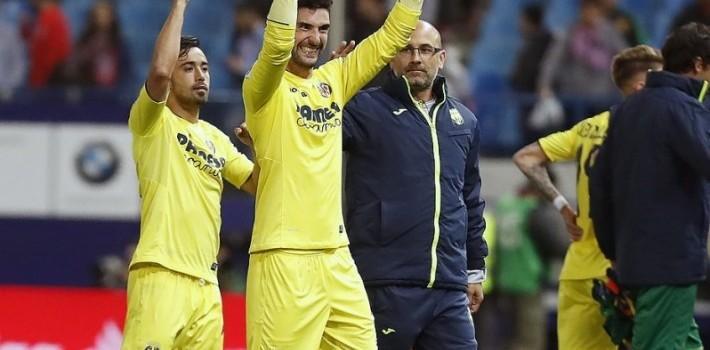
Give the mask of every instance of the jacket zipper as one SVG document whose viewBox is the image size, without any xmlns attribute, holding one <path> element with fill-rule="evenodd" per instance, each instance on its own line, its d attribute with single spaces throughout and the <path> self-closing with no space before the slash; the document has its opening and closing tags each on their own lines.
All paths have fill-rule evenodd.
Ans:
<svg viewBox="0 0 710 350">
<path fill-rule="evenodd" d="M 435 106 L 431 118 L 426 112 L 415 100 L 411 93 L 411 90 L 408 81 L 404 79 L 407 86 L 407 91 L 412 102 L 425 120 L 429 124 L 432 139 L 434 166 L 434 182 L 435 196 L 434 221 L 434 235 L 431 250 L 431 265 L 429 281 L 426 288 L 432 288 L 435 281 L 438 262 L 438 258 L 436 252 L 440 236 L 440 225 L 439 223 L 441 207 L 441 187 L 440 182 L 441 164 L 439 148 L 439 144 L 436 126 L 436 119 L 439 109 L 447 99 L 445 86 L 443 89 L 444 95 L 442 101 Z"/>
</svg>

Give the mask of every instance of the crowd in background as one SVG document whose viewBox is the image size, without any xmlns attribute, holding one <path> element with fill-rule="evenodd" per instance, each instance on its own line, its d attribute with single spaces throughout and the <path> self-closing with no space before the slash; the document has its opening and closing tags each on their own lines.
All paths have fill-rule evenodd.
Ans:
<svg viewBox="0 0 710 350">
<path fill-rule="evenodd" d="M 601 0 L 575 0 L 576 14 L 571 14 L 566 28 L 551 28 L 546 16 L 552 0 L 514 2 L 519 8 L 510 8 L 519 21 L 506 24 L 518 33 L 518 49 L 508 48 L 501 62 L 511 57 L 512 64 L 503 71 L 490 72 L 494 78 L 492 83 L 487 70 L 479 71 L 478 64 L 497 60 L 500 54 L 479 46 L 482 32 L 495 4 L 489 0 L 431 0 L 426 3 L 424 19 L 437 25 L 443 36 L 448 59 L 444 74 L 449 80 L 450 92 L 479 114 L 485 125 L 487 115 L 502 121 L 502 109 L 486 108 L 485 95 L 503 86 L 513 95 L 515 140 L 496 148 L 507 131 L 496 121 L 483 131 L 483 153 L 491 155 L 503 155 L 554 130 L 559 130 L 616 102 L 619 98 L 609 77 L 611 57 L 623 48 L 641 43 L 653 43 L 640 23 L 649 20 L 640 18 L 620 5 L 633 1 Z M 11 102 L 14 96 L 31 93 L 43 88 L 72 87 L 122 91 L 124 96 L 133 96 L 139 85 L 151 42 L 148 35 L 128 38 L 116 0 L 1 0 L 0 5 L 0 73 L 4 78 L 0 84 L 0 101 Z M 262 38 L 267 2 L 248 0 L 223 0 L 212 5 L 225 7 L 221 12 L 232 13 L 230 35 L 202 39 L 226 50 L 208 50 L 217 90 L 239 90 L 245 75 L 258 54 Z M 345 38 L 359 42 L 382 24 L 394 0 L 353 0 L 345 2 L 347 18 Z M 710 0 L 686 0 L 673 17 L 666 31 L 692 21 L 710 24 Z M 81 12 L 76 10 L 78 2 L 88 4 Z M 140 29 L 130 28 L 132 34 Z"/>
<path fill-rule="evenodd" d="M 511 69 L 502 74 L 502 81 L 516 96 L 518 139 L 515 148 L 607 108 L 619 99 L 611 78 L 610 65 L 613 56 L 625 47 L 651 42 L 637 17 L 613 0 L 580 0 L 576 17 L 564 31 L 552 31 L 545 19 L 547 1 L 520 2 L 518 22 L 508 24 L 518 28 L 521 46 L 507 55 L 514 57 Z M 138 91 L 140 62 L 132 61 L 131 44 L 127 42 L 115 0 L 95 0 L 82 23 L 71 23 L 62 7 L 73 0 L 0 0 L 0 96 L 0 103 L 11 103 L 19 95 L 41 89 L 62 87 Z M 489 225 L 486 237 L 492 247 L 488 265 L 492 272 L 487 288 L 487 299 L 476 321 L 483 348 L 546 349 L 547 311 L 542 297 L 546 286 L 554 286 L 558 266 L 568 243 L 563 225 L 554 209 L 528 184 L 488 207 Z M 426 0 L 423 19 L 435 24 L 441 31 L 448 57 L 445 72 L 452 93 L 486 120 L 476 93 L 486 85 L 477 85 L 470 71 L 479 57 L 490 54 L 476 49 L 486 17 L 493 5 L 491 0 Z M 238 90 L 260 50 L 269 1 L 237 1 L 223 11 L 233 11 L 233 28 L 229 37 L 222 38 L 228 48 L 222 56 L 208 54 L 212 66 L 221 66 L 229 75 L 223 88 Z M 360 41 L 381 26 L 394 0 L 349 0 L 347 4 L 346 39 Z M 220 252 L 220 284 L 225 290 L 244 291 L 249 235 L 233 235 L 223 240 Z M 123 254 L 103 258 L 96 264 L 97 284 L 107 287 L 124 288 L 127 276 L 127 265 L 134 247 L 128 246 Z M 689 0 L 674 16 L 667 31 L 692 21 L 710 24 L 710 0 Z M 484 122 L 481 133 L 498 132 L 486 129 Z M 72 25 L 81 25 L 74 35 Z"/>
</svg>

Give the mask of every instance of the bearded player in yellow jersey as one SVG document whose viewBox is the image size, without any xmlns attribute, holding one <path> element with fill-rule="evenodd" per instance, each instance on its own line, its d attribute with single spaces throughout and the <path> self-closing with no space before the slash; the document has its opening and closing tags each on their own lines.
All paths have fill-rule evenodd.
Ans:
<svg viewBox="0 0 710 350">
<path fill-rule="evenodd" d="M 617 349 L 603 328 L 604 319 L 601 313 L 599 304 L 592 297 L 593 279 L 606 279 L 606 271 L 610 264 L 605 258 L 598 245 L 589 213 L 588 175 L 596 154 L 606 135 L 610 113 L 607 111 L 582 121 L 567 131 L 554 133 L 531 144 L 518 151 L 514 156 L 515 163 L 525 175 L 539 187 L 548 199 L 552 201 L 564 219 L 573 242 L 567 252 L 560 276 L 557 327 L 559 350 L 589 349 L 594 350 Z M 659 51 L 646 45 L 640 45 L 624 50 L 614 57 L 612 65 L 612 74 L 614 82 L 624 97 L 640 90 L 644 87 L 648 70 L 662 70 L 663 59 Z M 545 167 L 548 163 L 575 159 L 578 165 L 577 188 L 578 214 L 552 183 Z"/>
<path fill-rule="evenodd" d="M 223 327 L 222 304 L 216 276 L 220 225 L 220 202 L 224 179 L 250 193 L 255 193 L 258 176 L 251 162 L 234 147 L 226 135 L 210 124 L 200 119 L 200 108 L 208 99 L 210 80 L 208 61 L 196 38 L 181 37 L 184 13 L 189 0 L 173 0 L 170 13 L 158 37 L 146 82 L 131 110 L 128 124 L 133 137 L 133 155 L 136 165 L 142 201 L 140 239 L 131 263 L 128 285 L 128 302 L 123 349 L 223 349 Z"/>
<path fill-rule="evenodd" d="M 293 349 L 306 350 L 322 348 L 367 350 L 377 348 L 373 319 L 363 284 L 348 250 L 348 240 L 343 223 L 341 200 L 342 160 L 342 110 L 345 104 L 390 61 L 407 42 L 418 22 L 423 0 L 399 0 L 381 29 L 360 43 L 349 56 L 332 60 L 316 69 L 316 63 L 327 41 L 332 0 L 273 0 L 268 17 L 263 47 L 255 64 L 245 80 L 243 89 L 248 125 L 261 171 L 256 199 L 256 210 L 247 283 L 247 336 L 249 349 Z"/>
</svg>

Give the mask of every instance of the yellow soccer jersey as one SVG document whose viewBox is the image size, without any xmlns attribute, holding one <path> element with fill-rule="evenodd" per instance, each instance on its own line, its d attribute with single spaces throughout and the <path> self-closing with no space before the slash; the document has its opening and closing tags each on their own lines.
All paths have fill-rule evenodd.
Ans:
<svg viewBox="0 0 710 350">
<path fill-rule="evenodd" d="M 604 257 L 598 245 L 589 212 L 589 207 L 588 176 L 598 150 L 606 136 L 609 119 L 609 112 L 604 112 L 600 114 L 581 121 L 569 130 L 552 134 L 539 140 L 539 145 L 551 162 L 555 162 L 575 159 L 578 165 L 577 182 L 578 218 L 577 222 L 583 231 L 582 240 L 572 243 L 566 255 L 565 261 L 559 279 L 587 279 L 606 275 L 606 270 L 610 265 L 609 261 Z"/>
<path fill-rule="evenodd" d="M 245 81 L 243 90 L 247 116 L 247 124 L 253 138 L 260 169 L 259 185 L 257 190 L 255 220 L 250 253 L 278 248 L 297 249 L 328 249 L 347 245 L 348 241 L 343 222 L 341 203 L 342 161 L 342 111 L 345 104 L 390 61 L 407 42 L 418 21 L 419 13 L 398 2 L 381 29 L 365 40 L 347 57 L 330 61 L 314 71 L 310 77 L 305 79 L 285 71 L 294 43 L 295 27 L 269 20 L 265 32 L 264 45 L 257 61 Z"/>
<path fill-rule="evenodd" d="M 174 114 L 164 103 L 153 102 L 144 87 L 131 109 L 129 120 L 129 128 L 133 136 L 133 154 L 137 170 L 141 202 L 141 219 L 140 240 L 130 265 L 143 262 L 157 263 L 169 269 L 217 283 L 215 262 L 219 246 L 219 234 L 221 225 L 220 206 L 224 178 L 237 187 L 241 186 L 251 174 L 254 166 L 243 154 L 239 153 L 226 135 L 210 124 L 201 120 L 194 124 Z"/>
</svg>

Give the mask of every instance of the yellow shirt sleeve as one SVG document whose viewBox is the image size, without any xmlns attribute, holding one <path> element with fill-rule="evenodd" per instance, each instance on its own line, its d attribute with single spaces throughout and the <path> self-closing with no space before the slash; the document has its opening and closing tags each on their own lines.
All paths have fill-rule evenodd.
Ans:
<svg viewBox="0 0 710 350">
<path fill-rule="evenodd" d="M 331 61 L 333 65 L 339 62 L 342 66 L 342 74 L 344 85 L 344 101 L 348 101 L 364 86 L 375 77 L 380 70 L 397 54 L 400 49 L 406 46 L 418 22 L 421 11 L 398 1 L 393 8 L 383 26 L 377 31 L 361 42 L 350 55 L 335 61 Z"/>
<path fill-rule="evenodd" d="M 163 111 L 166 106 L 166 101 L 156 102 L 149 96 L 144 85 L 140 92 L 138 97 L 131 108 L 128 121 L 129 129 L 132 133 L 141 136 L 145 136 L 160 128 L 164 122 L 161 117 Z"/>
<path fill-rule="evenodd" d="M 253 112 L 263 107 L 276 91 L 281 81 L 287 65 L 290 60 L 295 38 L 295 17 L 293 17 L 294 23 L 283 23 L 279 20 L 291 20 L 288 14 L 297 12 L 297 0 L 274 0 L 265 29 L 263 45 L 258 57 L 251 70 L 246 76 L 243 86 L 244 103 L 247 113 Z"/>
<path fill-rule="evenodd" d="M 538 143 L 543 151 L 551 162 L 554 162 L 575 159 L 577 149 L 578 129 L 583 122 L 580 122 L 570 129 L 563 131 L 554 133 L 538 140 Z"/>
<path fill-rule="evenodd" d="M 225 159 L 225 166 L 223 172 L 223 178 L 238 188 L 240 188 L 253 172 L 254 165 L 243 153 L 239 152 L 226 135 L 222 135 L 221 142 L 225 143 L 226 156 Z"/>
</svg>

